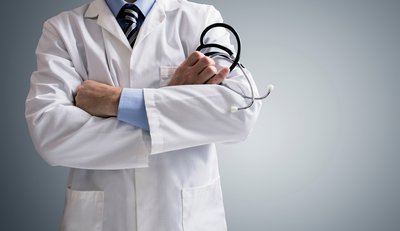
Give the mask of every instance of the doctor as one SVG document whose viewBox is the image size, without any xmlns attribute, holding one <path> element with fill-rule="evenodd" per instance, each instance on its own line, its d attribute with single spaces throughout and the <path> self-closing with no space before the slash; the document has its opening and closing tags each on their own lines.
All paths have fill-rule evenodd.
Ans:
<svg viewBox="0 0 400 231">
<path fill-rule="evenodd" d="M 249 94 L 249 87 L 243 75 L 237 69 L 230 73 L 221 60 L 214 61 L 197 52 L 193 52 L 198 45 L 201 32 L 207 26 L 216 22 L 223 22 L 219 12 L 212 6 L 193 3 L 183 0 L 137 0 L 132 7 L 122 0 L 95 0 L 74 10 L 62 13 L 45 22 L 37 50 L 37 70 L 32 74 L 30 91 L 26 101 L 26 118 L 34 145 L 43 159 L 53 166 L 62 166 L 71 168 L 68 181 L 65 206 L 61 230 L 103 231 L 215 231 L 227 230 L 226 226 L 215 143 L 239 142 L 246 138 L 254 125 L 261 105 L 259 100 L 249 109 L 231 113 L 229 107 L 245 104 L 245 100 L 237 94 L 218 84 L 223 81 L 239 91 Z M 216 29 L 208 37 L 208 42 L 230 46 L 229 33 Z"/>
</svg>

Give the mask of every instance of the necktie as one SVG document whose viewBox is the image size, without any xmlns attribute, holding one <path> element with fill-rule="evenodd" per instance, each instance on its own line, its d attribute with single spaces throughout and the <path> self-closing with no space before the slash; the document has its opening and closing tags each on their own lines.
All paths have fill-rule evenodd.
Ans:
<svg viewBox="0 0 400 231">
<path fill-rule="evenodd" d="M 132 4 L 125 4 L 121 9 L 118 15 L 117 16 L 117 20 L 126 36 L 128 40 L 132 48 L 135 42 L 140 28 L 145 18 L 141 11 L 140 10 L 136 5 Z"/>
</svg>

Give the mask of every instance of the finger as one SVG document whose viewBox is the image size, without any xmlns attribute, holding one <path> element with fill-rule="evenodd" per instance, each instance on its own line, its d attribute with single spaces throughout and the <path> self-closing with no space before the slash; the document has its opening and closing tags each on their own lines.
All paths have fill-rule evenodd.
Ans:
<svg viewBox="0 0 400 231">
<path fill-rule="evenodd" d="M 210 66 L 215 66 L 215 61 L 213 59 L 206 56 L 205 56 L 198 60 L 198 61 L 192 68 L 194 73 L 201 75 L 201 74 L 204 70 Z M 210 75 L 206 76 L 209 77 L 210 77 Z M 216 74 L 216 71 L 215 72 Z"/>
<path fill-rule="evenodd" d="M 208 81 L 216 75 L 218 71 L 216 67 L 214 66 L 207 66 L 207 67 L 203 69 L 203 71 L 199 74 L 198 79 L 198 83 L 202 84 L 207 82 Z"/>
<path fill-rule="evenodd" d="M 91 89 L 95 89 L 97 88 L 109 86 L 109 85 L 99 82 L 92 80 L 86 80 L 82 83 L 82 87 L 83 86 L 90 89 L 93 88 Z"/>
<path fill-rule="evenodd" d="M 88 86 L 92 85 L 96 83 L 94 80 L 84 80 L 81 85 L 84 86 Z"/>
<path fill-rule="evenodd" d="M 85 87 L 82 85 L 78 85 L 76 89 L 76 94 L 81 91 L 83 91 L 81 90 Z"/>
<path fill-rule="evenodd" d="M 80 88 L 78 87 L 76 94 L 73 100 L 75 101 L 73 102 L 75 106 L 78 106 L 80 103 L 80 98 L 81 100 L 80 93 Z"/>
<path fill-rule="evenodd" d="M 223 82 L 228 75 L 230 71 L 228 67 L 226 67 L 224 68 L 217 73 L 219 74 L 217 74 L 207 81 L 206 84 L 219 84 Z"/>
<path fill-rule="evenodd" d="M 184 66 L 191 66 L 195 65 L 198 61 L 199 60 L 203 57 L 204 57 L 204 54 L 200 53 L 202 52 L 195 51 L 193 52 L 189 55 L 189 57 L 181 64 Z"/>
</svg>

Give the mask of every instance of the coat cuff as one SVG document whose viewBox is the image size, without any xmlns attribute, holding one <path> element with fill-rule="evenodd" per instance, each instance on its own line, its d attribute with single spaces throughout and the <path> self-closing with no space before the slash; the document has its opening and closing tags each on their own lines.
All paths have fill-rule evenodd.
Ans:
<svg viewBox="0 0 400 231">
<path fill-rule="evenodd" d="M 145 106 L 147 114 L 148 123 L 150 131 L 151 143 L 151 154 L 154 154 L 159 153 L 163 151 L 164 141 L 163 135 L 160 128 L 160 113 L 156 106 L 155 97 L 155 93 L 156 89 L 143 89 L 143 93 Z"/>
</svg>

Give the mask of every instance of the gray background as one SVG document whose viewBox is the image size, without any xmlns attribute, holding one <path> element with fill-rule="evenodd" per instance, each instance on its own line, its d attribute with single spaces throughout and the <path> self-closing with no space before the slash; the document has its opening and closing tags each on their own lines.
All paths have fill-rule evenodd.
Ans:
<svg viewBox="0 0 400 231">
<path fill-rule="evenodd" d="M 220 10 L 226 21 L 235 27 L 241 35 L 243 42 L 243 62 L 252 72 L 260 90 L 269 83 L 275 84 L 276 90 L 264 104 L 257 126 L 246 142 L 229 146 L 220 146 L 220 164 L 228 224 L 231 231 L 247 230 L 296 231 L 322 230 L 326 231 L 335 230 L 391 231 L 400 230 L 400 172 L 399 105 L 400 63 L 400 0 L 356 0 L 314 1 L 310 0 L 220 1 L 197 1 L 213 4 Z M 62 212 L 67 172 L 64 168 L 47 166 L 35 152 L 29 137 L 24 118 L 24 101 L 27 94 L 30 74 L 36 68 L 34 52 L 44 20 L 64 10 L 71 9 L 86 2 L 82 0 L 62 1 L 46 0 L 22 1 L 5 1 L 1 7 L 1 68 L 2 72 L 1 103 L 1 151 L 0 230 L 57 230 Z"/>
</svg>

